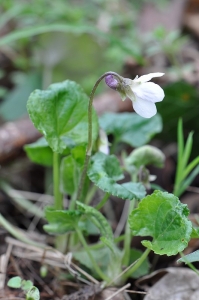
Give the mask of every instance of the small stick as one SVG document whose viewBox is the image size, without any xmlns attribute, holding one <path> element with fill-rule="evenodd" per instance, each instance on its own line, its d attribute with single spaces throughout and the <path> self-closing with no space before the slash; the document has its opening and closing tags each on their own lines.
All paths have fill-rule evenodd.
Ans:
<svg viewBox="0 0 199 300">
<path fill-rule="evenodd" d="M 134 262 L 129 266 L 122 272 L 111 281 L 108 283 L 108 285 L 109 287 L 111 283 L 112 284 L 114 282 L 125 273 L 137 262 L 137 260 Z"/>
<path fill-rule="evenodd" d="M 125 292 L 129 293 L 142 294 L 146 295 L 148 293 L 146 292 L 139 291 L 131 290 L 126 290 Z"/>
<path fill-rule="evenodd" d="M 123 291 L 127 288 L 131 286 L 131 284 L 129 283 L 127 284 L 118 290 L 110 296 L 104 300 L 109 300 L 113 298 L 113 297 L 117 295 Z"/>
</svg>

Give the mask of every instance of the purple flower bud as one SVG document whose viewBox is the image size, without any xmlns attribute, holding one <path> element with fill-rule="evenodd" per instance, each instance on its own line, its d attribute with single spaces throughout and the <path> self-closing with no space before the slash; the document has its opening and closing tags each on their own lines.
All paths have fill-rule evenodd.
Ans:
<svg viewBox="0 0 199 300">
<path fill-rule="evenodd" d="M 105 78 L 105 83 L 112 89 L 116 90 L 119 85 L 118 81 L 112 76 L 114 75 L 107 75 Z"/>
</svg>

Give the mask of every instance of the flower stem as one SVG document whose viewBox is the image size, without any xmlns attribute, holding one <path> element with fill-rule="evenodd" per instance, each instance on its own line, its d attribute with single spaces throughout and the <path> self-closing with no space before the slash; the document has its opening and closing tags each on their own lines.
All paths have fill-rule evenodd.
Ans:
<svg viewBox="0 0 199 300">
<path fill-rule="evenodd" d="M 105 193 L 104 197 L 102 199 L 95 208 L 98 210 L 100 210 L 102 208 L 109 198 L 110 194 L 109 193 Z"/>
<path fill-rule="evenodd" d="M 80 180 L 80 182 L 77 193 L 77 199 L 80 200 L 81 193 L 84 183 L 87 171 L 89 161 L 92 151 L 92 112 L 94 95 L 97 88 L 102 79 L 106 77 L 108 75 L 112 75 L 116 77 L 121 84 L 122 80 L 122 77 L 118 74 L 114 72 L 110 71 L 105 73 L 101 76 L 99 78 L 96 82 L 91 92 L 90 97 L 88 108 L 88 142 L 87 146 L 85 162 L 84 161 L 84 166 Z"/>
<path fill-rule="evenodd" d="M 76 231 L 81 242 L 90 259 L 95 270 L 99 277 L 105 281 L 109 281 L 110 280 L 101 270 L 97 264 L 90 251 L 89 246 L 88 246 L 86 241 L 81 231 L 78 227 L 76 227 Z"/>
<path fill-rule="evenodd" d="M 54 206 L 56 210 L 61 210 L 63 207 L 63 202 L 62 195 L 59 188 L 60 180 L 60 154 L 56 152 L 53 152 L 53 176 L 54 194 Z"/>
</svg>

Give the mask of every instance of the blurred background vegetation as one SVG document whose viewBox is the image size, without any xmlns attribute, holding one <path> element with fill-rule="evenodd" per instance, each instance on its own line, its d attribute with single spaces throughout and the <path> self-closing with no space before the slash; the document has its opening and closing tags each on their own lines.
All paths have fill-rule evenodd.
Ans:
<svg viewBox="0 0 199 300">
<path fill-rule="evenodd" d="M 184 28 L 183 22 L 185 7 L 188 1 L 163 0 L 159 1 L 103 0 L 58 0 L 54 1 L 46 0 L 1 0 L 0 5 L 1 16 L 0 21 L 0 97 L 1 101 L 0 114 L 2 120 L 14 120 L 26 115 L 26 104 L 29 94 L 36 88 L 47 88 L 51 83 L 70 79 L 79 82 L 88 94 L 97 78 L 106 71 L 111 70 L 132 78 L 141 74 L 158 71 L 167 73 L 162 83 L 165 87 L 166 99 L 158 105 L 158 111 L 162 114 L 166 137 L 171 136 L 176 137 L 176 126 L 178 118 L 183 117 L 187 130 L 197 129 L 198 99 L 198 77 L 194 78 L 195 66 L 195 58 L 194 54 L 188 55 L 193 49 L 198 53 L 198 43 Z M 175 23 L 175 18 L 168 20 L 169 25 L 174 23 L 174 27 L 165 25 L 163 21 L 156 21 L 156 25 L 143 30 L 146 9 L 149 4 L 163 16 L 162 20 L 174 9 L 179 15 L 179 8 L 175 8 L 177 2 L 181 2 L 180 10 L 182 11 L 180 22 Z M 153 14 L 149 18 L 150 22 L 154 23 Z M 97 92 L 101 93 L 104 87 L 102 85 Z"/>
</svg>

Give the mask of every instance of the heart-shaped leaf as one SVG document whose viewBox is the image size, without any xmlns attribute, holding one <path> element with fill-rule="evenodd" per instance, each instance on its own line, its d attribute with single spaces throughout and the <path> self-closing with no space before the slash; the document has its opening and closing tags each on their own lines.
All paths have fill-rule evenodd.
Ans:
<svg viewBox="0 0 199 300">
<path fill-rule="evenodd" d="M 22 281 L 21 277 L 17 276 L 14 277 L 11 278 L 11 280 L 10 278 L 7 284 L 9 287 L 14 288 L 20 288 L 22 283 Z"/>
<path fill-rule="evenodd" d="M 159 191 L 155 191 L 153 194 L 148 196 L 141 200 L 137 208 L 132 211 L 129 217 L 129 223 L 134 235 L 147 236 L 153 237 L 152 242 L 147 240 L 143 241 L 142 240 L 142 244 L 156 253 L 161 255 L 165 254 L 169 256 L 174 255 L 183 250 L 187 245 L 191 237 L 192 230 L 192 226 L 191 222 L 187 218 L 189 211 L 186 205 L 181 203 L 177 197 L 172 194 L 167 193 Z"/>
<path fill-rule="evenodd" d="M 153 117 L 149 119 L 144 118 L 140 116 L 135 113 L 106 113 L 101 116 L 99 120 L 101 128 L 105 130 L 107 134 L 113 134 L 115 139 L 120 142 L 124 142 L 134 147 L 138 147 L 143 145 L 147 143 L 155 134 L 162 131 L 162 122 L 161 117 L 158 113 Z"/>
<path fill-rule="evenodd" d="M 144 186 L 140 183 L 135 183 L 131 182 L 120 184 L 115 181 L 125 178 L 120 167 L 118 159 L 113 155 L 108 156 L 100 152 L 98 152 L 91 158 L 87 174 L 90 180 L 94 183 L 101 189 L 106 192 L 110 193 L 112 195 L 119 197 L 123 199 L 127 199 L 131 200 L 136 198 L 137 199 L 141 199 L 145 196 L 146 192 Z"/>
<path fill-rule="evenodd" d="M 71 148 L 79 144 L 87 143 L 88 121 L 88 105 L 89 99 L 82 89 L 77 83 L 68 80 L 63 82 L 50 85 L 48 89 L 43 91 L 41 90 L 35 90 L 29 97 L 27 105 L 28 112 L 33 123 L 38 130 L 43 133 L 49 145 L 54 152 L 62 153 L 67 147 Z M 96 114 L 93 109 L 93 140 L 97 139 L 98 129 L 98 123 Z"/>
</svg>

